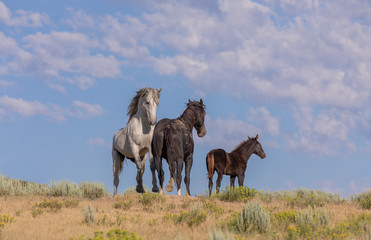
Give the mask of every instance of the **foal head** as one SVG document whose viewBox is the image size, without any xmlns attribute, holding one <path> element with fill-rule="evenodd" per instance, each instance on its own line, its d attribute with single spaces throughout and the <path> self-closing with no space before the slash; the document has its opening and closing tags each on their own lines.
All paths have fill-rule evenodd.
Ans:
<svg viewBox="0 0 371 240">
<path fill-rule="evenodd" d="M 254 154 L 258 155 L 261 159 L 263 159 L 267 156 L 266 155 L 261 145 L 257 140 L 258 140 L 258 136 L 257 134 L 255 138 L 248 137 L 249 140 L 253 142 L 253 149 L 252 149 Z"/>
<path fill-rule="evenodd" d="M 201 98 L 199 102 L 195 101 L 193 101 L 193 102 L 189 100 L 187 107 L 191 109 L 193 111 L 195 118 L 195 122 L 194 126 L 196 130 L 199 137 L 201 137 L 205 136 L 207 132 L 205 127 L 205 123 L 204 121 L 206 113 L 205 110 L 205 106 L 202 99 Z"/>
<path fill-rule="evenodd" d="M 137 90 L 137 95 L 133 98 L 128 108 L 129 121 L 137 112 L 143 115 L 149 125 L 155 125 L 157 121 L 157 115 L 156 117 L 157 108 L 159 103 L 160 93 L 162 89 L 156 90 L 158 89 L 150 88 L 143 88 L 138 91 Z"/>
</svg>

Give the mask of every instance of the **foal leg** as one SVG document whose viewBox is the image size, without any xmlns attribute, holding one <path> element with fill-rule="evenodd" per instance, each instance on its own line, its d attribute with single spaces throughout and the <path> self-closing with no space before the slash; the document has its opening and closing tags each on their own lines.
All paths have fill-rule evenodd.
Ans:
<svg viewBox="0 0 371 240">
<path fill-rule="evenodd" d="M 185 176 L 184 181 L 186 185 L 187 193 L 187 195 L 191 196 L 190 195 L 190 187 L 189 189 L 190 181 L 190 172 L 192 167 L 193 161 L 193 156 L 190 156 L 186 158 L 185 165 Z"/>
<path fill-rule="evenodd" d="M 209 196 L 211 196 L 212 192 L 213 183 L 212 178 L 213 177 L 209 178 Z"/>
<path fill-rule="evenodd" d="M 115 150 L 113 148 L 112 152 L 113 164 L 113 168 L 114 182 L 113 180 L 114 186 L 114 192 L 113 196 L 115 196 L 117 193 L 117 188 L 119 184 L 119 175 L 122 170 L 122 163 L 124 160 L 124 156 Z"/>
<path fill-rule="evenodd" d="M 219 193 L 221 182 L 223 177 L 223 173 L 219 173 L 218 171 L 218 177 L 216 183 L 216 192 Z"/>
<path fill-rule="evenodd" d="M 234 185 L 236 176 L 232 176 L 231 174 L 230 179 L 230 187 L 233 187 L 234 189 Z"/>
<path fill-rule="evenodd" d="M 244 174 L 240 174 L 239 176 L 238 174 L 238 180 L 239 186 L 243 186 L 243 184 L 245 176 Z"/>
</svg>

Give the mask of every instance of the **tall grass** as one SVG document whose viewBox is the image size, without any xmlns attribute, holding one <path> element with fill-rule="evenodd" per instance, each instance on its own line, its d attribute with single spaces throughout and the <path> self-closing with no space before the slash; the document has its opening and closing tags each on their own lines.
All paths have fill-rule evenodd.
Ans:
<svg viewBox="0 0 371 240">
<path fill-rule="evenodd" d="M 263 201 L 268 203 L 277 200 L 282 200 L 286 202 L 289 207 L 293 207 L 295 206 L 300 207 L 304 207 L 313 206 L 320 207 L 327 203 L 331 203 L 338 204 L 342 203 L 346 201 L 345 199 L 341 198 L 339 194 L 326 193 L 322 191 L 316 190 L 310 190 L 303 188 L 297 190 L 287 191 L 272 192 L 261 190 L 258 194 L 259 198 Z"/>
<path fill-rule="evenodd" d="M 3 176 L 0 175 L 0 196 L 13 196 L 34 195 L 45 195 L 48 191 L 48 186 L 44 184 L 39 184 L 26 181 L 19 180 L 7 178 Z"/>
<path fill-rule="evenodd" d="M 20 196 L 35 195 L 44 196 L 61 197 L 59 196 L 68 197 L 83 197 L 93 199 L 103 197 L 109 195 L 108 191 L 104 187 L 103 183 L 93 182 L 83 182 L 79 185 L 76 183 L 69 181 L 62 181 L 50 183 L 49 185 L 43 184 L 39 184 L 26 181 L 19 180 L 7 178 L 3 176 L 0 176 L 0 196 Z"/>
</svg>

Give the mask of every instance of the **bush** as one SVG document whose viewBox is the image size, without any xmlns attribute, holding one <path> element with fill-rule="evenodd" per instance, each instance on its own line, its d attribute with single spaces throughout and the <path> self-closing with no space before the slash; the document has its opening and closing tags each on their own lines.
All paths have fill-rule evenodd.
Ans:
<svg viewBox="0 0 371 240">
<path fill-rule="evenodd" d="M 287 202 L 288 207 L 292 208 L 296 206 L 300 207 L 304 207 L 313 206 L 320 207 L 327 203 L 331 203 L 338 204 L 345 202 L 346 201 L 337 194 L 326 193 L 318 190 L 298 189 L 299 190 L 286 191 L 272 192 L 261 190 L 258 195 L 260 199 L 265 202 L 270 202 L 274 200 L 282 200 Z"/>
<path fill-rule="evenodd" d="M 1 232 L 2 228 L 6 225 L 4 224 L 11 223 L 15 222 L 15 220 L 14 216 L 6 215 L 0 215 L 0 234 L 2 233 Z M 0 235 L 0 239 L 1 239 L 1 235 Z"/>
<path fill-rule="evenodd" d="M 355 196 L 352 200 L 357 202 L 362 208 L 367 209 L 371 209 L 371 191 L 366 191 L 368 192 L 365 192 Z"/>
<path fill-rule="evenodd" d="M 262 207 L 260 203 L 256 202 L 253 202 L 244 207 L 240 214 L 235 216 L 227 225 L 229 229 L 236 231 L 236 232 L 245 234 L 251 231 L 257 231 L 261 233 L 265 233 L 269 231 L 271 226 L 270 219 L 270 214 Z"/>
<path fill-rule="evenodd" d="M 72 240 L 142 240 L 142 238 L 137 237 L 136 233 L 122 230 L 120 229 L 112 229 L 112 230 L 107 231 L 106 238 L 103 231 L 95 231 L 94 233 L 94 237 L 92 238 L 87 238 L 83 236 L 81 236 L 77 238 L 69 238 Z"/>
<path fill-rule="evenodd" d="M 56 200 L 48 200 L 44 199 L 42 202 L 33 204 L 32 207 L 31 213 L 34 218 L 43 213 L 44 211 L 45 210 L 49 212 L 57 212 L 61 210 L 64 204 L 64 202 Z"/>
<path fill-rule="evenodd" d="M 84 223 L 88 224 L 95 223 L 95 218 L 96 208 L 93 206 L 89 204 L 87 205 L 83 208 L 84 219 Z"/>
<path fill-rule="evenodd" d="M 139 203 L 140 203 L 145 206 L 149 206 L 150 205 L 154 202 L 163 202 L 165 201 L 165 197 L 163 195 L 156 193 L 143 193 L 139 198 Z"/>
<path fill-rule="evenodd" d="M 202 210 L 202 206 L 201 205 L 197 205 L 193 207 L 192 208 L 191 212 L 187 212 L 183 211 L 182 210 L 180 214 L 166 214 L 164 217 L 165 220 L 172 220 L 174 223 L 179 224 L 186 222 L 189 227 L 193 227 L 195 225 L 197 226 L 206 220 L 207 216 Z"/>
<path fill-rule="evenodd" d="M 247 186 L 242 187 L 244 186 L 236 187 L 237 188 L 227 186 L 221 193 L 212 195 L 213 197 L 223 201 L 227 201 L 234 202 L 234 201 L 245 202 L 253 198 L 257 195 L 257 191 L 255 189 L 251 189 Z"/>
<path fill-rule="evenodd" d="M 38 184 L 26 181 L 19 180 L 7 178 L 3 176 L 0 175 L 0 196 L 13 196 L 34 195 L 44 195 L 47 191 L 48 189 L 47 185 L 43 184 Z"/>
<path fill-rule="evenodd" d="M 104 184 L 103 183 L 95 182 L 82 182 L 80 185 L 80 189 L 82 192 L 83 197 L 91 199 L 95 199 L 107 196 L 109 195 L 108 191 L 104 188 Z"/>
<path fill-rule="evenodd" d="M 81 197 L 83 196 L 83 192 L 80 188 L 78 184 L 73 182 L 67 181 L 61 181 L 59 182 L 55 182 L 49 185 L 48 197 L 49 196 L 58 197 L 62 196 L 75 197 Z"/>
</svg>

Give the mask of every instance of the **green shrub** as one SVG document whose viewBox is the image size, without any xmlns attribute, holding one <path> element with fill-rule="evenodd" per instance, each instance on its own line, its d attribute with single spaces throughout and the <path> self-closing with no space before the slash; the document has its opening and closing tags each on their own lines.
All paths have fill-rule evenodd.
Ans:
<svg viewBox="0 0 371 240">
<path fill-rule="evenodd" d="M 257 195 L 257 191 L 255 189 L 251 189 L 247 186 L 243 186 L 237 187 L 236 188 L 227 186 L 221 193 L 217 193 L 211 196 L 214 198 L 216 198 L 223 201 L 227 201 L 234 202 L 234 201 L 245 202 L 253 198 Z"/>
<path fill-rule="evenodd" d="M 297 214 L 296 210 L 291 210 L 293 209 L 285 211 L 274 213 L 272 215 L 272 222 L 273 224 L 278 226 L 279 227 L 284 227 L 285 230 L 290 224 L 295 223 L 295 221 Z"/>
<path fill-rule="evenodd" d="M 223 214 L 224 212 L 224 208 L 222 207 L 217 206 L 216 202 L 214 201 L 205 201 L 203 204 L 203 208 L 209 213 L 213 213 L 217 216 L 219 216 Z"/>
<path fill-rule="evenodd" d="M 83 197 L 91 199 L 95 199 L 107 196 L 109 195 L 108 191 L 105 188 L 103 183 L 95 182 L 82 182 L 80 185 L 80 189 L 82 192 L 83 193 Z"/>
<path fill-rule="evenodd" d="M 83 196 L 83 192 L 80 188 L 78 184 L 73 182 L 67 181 L 61 181 L 59 182 L 55 182 L 50 184 L 49 187 L 48 196 L 58 197 L 62 196 L 75 197 L 81 197 Z"/>
<path fill-rule="evenodd" d="M 365 192 L 355 196 L 352 200 L 357 202 L 362 208 L 367 209 L 371 209 L 371 191 L 366 191 L 368 192 Z"/>
<path fill-rule="evenodd" d="M 15 220 L 14 216 L 6 215 L 0 215 L 0 234 L 2 233 L 1 232 L 2 228 L 6 225 L 4 224 L 11 223 L 15 222 Z M 1 239 L 1 235 L 0 235 L 0 239 Z"/>
<path fill-rule="evenodd" d="M 136 233 L 122 230 L 120 229 L 112 229 L 107 232 L 106 236 L 105 236 L 103 231 L 95 231 L 94 233 L 94 237 L 92 238 L 87 238 L 83 236 L 81 236 L 77 238 L 69 238 L 72 240 L 142 240 L 142 238 L 138 237 L 137 237 Z"/>
<path fill-rule="evenodd" d="M 271 226 L 270 219 L 270 214 L 262 207 L 260 203 L 256 202 L 252 202 L 243 208 L 240 214 L 234 216 L 231 221 L 227 224 L 228 228 L 239 233 L 245 234 L 253 231 L 257 231 L 261 233 L 265 233 L 269 231 Z"/>
<path fill-rule="evenodd" d="M 134 202 L 134 200 L 132 199 L 124 199 L 118 202 L 114 203 L 114 208 L 119 209 L 127 210 L 131 208 L 133 206 Z"/>
<path fill-rule="evenodd" d="M 189 227 L 193 227 L 195 225 L 197 226 L 206 220 L 207 216 L 206 213 L 203 212 L 202 207 L 201 205 L 195 205 L 190 212 L 181 211 L 181 213 L 179 214 L 167 214 L 164 216 L 164 220 L 171 220 L 175 223 L 177 224 L 186 223 Z"/>
<path fill-rule="evenodd" d="M 95 219 L 96 209 L 95 207 L 89 204 L 87 205 L 83 208 L 84 219 L 84 223 L 89 224 L 95 223 Z"/>
<path fill-rule="evenodd" d="M 45 210 L 49 212 L 57 212 L 61 210 L 63 206 L 63 202 L 61 201 L 56 200 L 52 199 L 53 200 L 48 200 L 44 199 L 42 202 L 33 204 L 32 207 L 31 213 L 34 218 L 43 213 L 44 211 Z"/>
<path fill-rule="evenodd" d="M 145 206 L 151 205 L 154 202 L 163 202 L 165 201 L 165 197 L 161 194 L 155 193 L 143 193 L 143 194 L 139 196 L 139 203 L 140 203 Z"/>
</svg>

